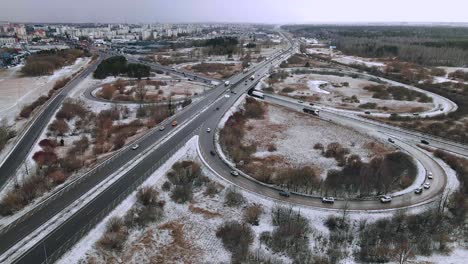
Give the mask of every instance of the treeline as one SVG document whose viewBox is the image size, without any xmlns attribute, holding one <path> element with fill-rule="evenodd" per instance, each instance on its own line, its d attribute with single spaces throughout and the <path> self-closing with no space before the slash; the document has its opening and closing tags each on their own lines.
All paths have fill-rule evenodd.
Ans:
<svg viewBox="0 0 468 264">
<path fill-rule="evenodd" d="M 336 45 L 339 50 L 346 54 L 354 55 L 364 57 L 379 58 L 396 57 L 401 60 L 415 63 L 427 66 L 466 66 L 468 59 L 468 50 L 460 49 L 462 48 L 444 46 L 436 47 L 425 46 L 419 43 L 415 44 L 413 43 L 399 42 L 399 39 L 390 39 L 386 38 L 380 39 L 346 37 L 345 37 L 339 37 L 334 44 Z"/>
<path fill-rule="evenodd" d="M 103 79 L 109 76 L 113 76 L 116 77 L 120 75 L 125 75 L 132 78 L 141 78 L 150 76 L 150 67 L 142 64 L 134 63 L 127 63 L 127 59 L 123 56 L 114 56 L 109 58 L 102 61 L 94 72 L 93 77 L 97 79 Z"/>
<path fill-rule="evenodd" d="M 193 42 L 193 46 L 198 47 L 204 47 L 204 52 L 208 55 L 233 55 L 239 51 L 239 40 L 235 37 L 217 37 L 210 39 L 206 40 L 202 40 Z"/>
<path fill-rule="evenodd" d="M 90 56 L 89 53 L 82 50 L 76 49 L 67 49 L 63 50 L 52 50 L 40 51 L 28 57 L 25 64 L 20 71 L 26 76 L 39 76 L 48 75 L 52 74 L 55 70 L 59 69 L 67 65 L 74 63 L 77 58 L 85 56 Z"/>
<path fill-rule="evenodd" d="M 326 41 L 330 41 L 330 44 L 336 45 L 338 49 L 347 54 L 365 57 L 395 57 L 405 61 L 431 66 L 465 66 L 468 60 L 468 29 L 461 27 L 440 27 L 408 26 L 327 26 L 298 25 L 283 27 L 297 36 L 311 37 Z"/>
</svg>

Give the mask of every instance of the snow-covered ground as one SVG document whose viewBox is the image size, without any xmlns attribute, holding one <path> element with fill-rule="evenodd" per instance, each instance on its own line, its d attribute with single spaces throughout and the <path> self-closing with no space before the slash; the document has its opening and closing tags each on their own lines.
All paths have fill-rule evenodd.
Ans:
<svg viewBox="0 0 468 264">
<path fill-rule="evenodd" d="M 329 94 L 331 93 L 327 91 L 320 88 L 321 85 L 325 85 L 329 82 L 314 80 L 309 80 L 307 83 L 311 91 L 320 93 Z"/>
<path fill-rule="evenodd" d="M 335 168 L 338 169 L 336 160 L 332 158 L 324 158 L 320 150 L 314 150 L 314 144 L 321 143 L 324 147 L 333 142 L 338 142 L 351 150 L 352 154 L 356 154 L 362 157 L 363 161 L 367 161 L 376 154 L 368 147 L 370 143 L 376 140 L 351 129 L 344 127 L 278 106 L 272 104 L 268 105 L 264 120 L 249 120 L 246 124 L 248 131 L 243 140 L 246 145 L 253 143 L 257 145 L 257 153 L 254 154 L 255 157 L 265 158 L 269 156 L 278 156 L 284 159 L 278 166 L 280 167 L 291 166 L 315 166 L 320 168 L 322 178 L 326 177 L 327 170 Z M 274 144 L 277 150 L 273 151 L 267 151 L 270 144 Z M 382 143 L 382 151 L 390 151 L 389 147 Z"/>
<path fill-rule="evenodd" d="M 309 73 L 311 74 L 295 74 L 286 78 L 283 81 L 273 84 L 273 88 L 276 93 L 282 93 L 288 96 L 305 98 L 305 101 L 311 101 L 322 105 L 347 111 L 353 111 L 362 112 L 366 110 L 358 106 L 366 103 L 373 103 L 377 104 L 378 110 L 369 110 L 381 113 L 403 113 L 428 111 L 435 108 L 439 103 L 443 103 L 438 97 L 434 98 L 434 103 L 425 103 L 414 101 L 388 100 L 373 98 L 373 92 L 364 89 L 366 86 L 379 85 L 379 83 L 364 78 L 353 78 L 347 75 L 343 76 Z M 292 89 L 292 92 L 284 92 L 284 88 Z M 357 101 L 350 100 L 352 96 L 356 97 Z M 392 85 L 400 85 L 393 82 Z M 450 109 L 448 105 L 445 109 Z"/>
<path fill-rule="evenodd" d="M 90 62 L 91 58 L 78 58 L 74 64 L 55 71 L 53 75 L 38 77 L 21 77 L 21 66 L 17 66 L 6 70 L 0 71 L 0 92 L 0 119 L 6 119 L 9 123 L 14 124 L 15 117 L 17 117 L 23 106 L 32 102 L 42 95 L 46 95 L 53 86 L 57 80 L 68 77 L 79 70 Z"/>
<path fill-rule="evenodd" d="M 181 205 L 173 202 L 167 193 L 160 191 L 160 199 L 165 200 L 165 216 L 161 222 L 152 224 L 145 228 L 131 231 L 122 253 L 116 255 L 123 257 L 119 260 L 127 263 L 151 263 L 150 259 L 162 251 L 171 253 L 166 258 L 177 257 L 180 263 L 188 257 L 198 263 L 226 263 L 230 261 L 230 253 L 223 248 L 221 241 L 215 236 L 216 228 L 225 221 L 232 220 L 241 221 L 242 208 L 231 208 L 223 205 L 224 192 L 231 183 L 219 176 L 210 168 L 203 165 L 202 170 L 204 174 L 214 181 L 224 190 L 214 197 L 208 197 L 203 195 L 201 190 L 196 191 L 193 200 L 189 205 L 185 204 Z M 106 222 L 113 216 L 123 216 L 136 202 L 135 191 L 125 200 L 100 223 L 84 237 L 67 253 L 57 263 L 69 264 L 78 263 L 82 259 L 90 258 L 97 263 L 105 263 L 95 244 L 105 231 Z M 264 197 L 239 188 L 248 204 L 256 203 L 262 205 L 264 212 L 260 218 L 260 226 L 251 226 L 256 235 L 251 250 L 261 252 L 267 256 L 273 256 L 287 263 L 292 263 L 286 256 L 273 253 L 260 244 L 259 235 L 265 231 L 273 231 L 273 226 L 270 214 L 271 210 L 281 202 Z M 298 211 L 309 220 L 312 230 L 310 236 L 310 246 L 315 254 L 322 254 L 317 238 L 329 236 L 329 230 L 323 223 L 330 215 L 341 216 L 343 212 L 337 212 L 295 205 L 294 209 Z M 143 186 L 155 186 L 159 191 L 166 178 L 166 173 L 175 162 L 182 160 L 193 160 L 203 164 L 203 159 L 199 159 L 198 138 L 194 137 L 172 157 L 150 176 Z M 417 257 L 417 261 L 431 261 L 435 263 L 461 263 L 468 254 L 467 250 L 454 246 L 454 250 L 450 256 L 435 255 L 430 257 Z M 191 251 L 170 246 L 173 240 L 173 233 L 161 227 L 168 223 L 181 224 L 183 236 L 189 243 Z M 355 227 L 362 219 L 370 223 L 379 219 L 393 216 L 392 212 L 383 211 L 374 213 L 356 212 L 349 212 L 348 214 Z M 419 213 L 427 208 L 425 206 L 406 210 L 408 214 Z M 190 207 L 201 208 L 213 215 L 209 217 L 190 209 Z M 351 255 L 339 263 L 356 263 Z M 150 236 L 150 242 L 144 238 Z"/>
</svg>

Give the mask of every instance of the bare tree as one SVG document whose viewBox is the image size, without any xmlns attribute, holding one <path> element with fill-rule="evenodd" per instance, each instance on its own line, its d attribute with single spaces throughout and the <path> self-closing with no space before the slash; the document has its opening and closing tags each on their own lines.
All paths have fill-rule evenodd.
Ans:
<svg viewBox="0 0 468 264">
<path fill-rule="evenodd" d="M 146 82 L 144 81 L 138 81 L 137 85 L 135 89 L 135 94 L 136 98 L 139 102 L 143 102 L 147 93 L 146 84 Z"/>
</svg>

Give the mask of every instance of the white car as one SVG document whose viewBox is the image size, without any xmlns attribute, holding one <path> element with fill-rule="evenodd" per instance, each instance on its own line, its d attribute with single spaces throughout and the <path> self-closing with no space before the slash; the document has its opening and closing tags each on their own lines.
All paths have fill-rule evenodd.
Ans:
<svg viewBox="0 0 468 264">
<path fill-rule="evenodd" d="M 211 132 L 211 129 L 210 128 L 207 128 L 206 132 L 209 132 L 207 133 Z"/>
<path fill-rule="evenodd" d="M 422 186 L 426 189 L 429 189 L 430 188 L 430 184 L 431 183 L 427 182 Z"/>
<path fill-rule="evenodd" d="M 139 146 L 140 145 L 136 144 L 132 146 L 132 149 L 135 150 L 139 148 Z"/>
<path fill-rule="evenodd" d="M 384 203 L 390 203 L 392 201 L 392 197 L 387 195 L 383 196 L 380 198 L 380 200 L 383 204 Z"/>
<path fill-rule="evenodd" d="M 332 197 L 322 197 L 322 203 L 334 203 L 334 198 Z"/>
<path fill-rule="evenodd" d="M 429 171 L 427 177 L 429 179 L 433 179 L 433 173 Z"/>
<path fill-rule="evenodd" d="M 230 172 L 231 175 L 236 177 L 240 174 L 236 171 L 234 170 Z"/>
<path fill-rule="evenodd" d="M 160 126 L 159 129 L 161 131 L 162 131 L 166 128 L 164 126 Z"/>
</svg>

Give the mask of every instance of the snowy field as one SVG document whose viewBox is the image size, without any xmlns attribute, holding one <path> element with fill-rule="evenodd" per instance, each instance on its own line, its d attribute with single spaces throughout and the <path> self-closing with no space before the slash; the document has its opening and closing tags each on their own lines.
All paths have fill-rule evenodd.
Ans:
<svg viewBox="0 0 468 264">
<path fill-rule="evenodd" d="M 62 69 L 56 70 L 51 76 L 31 77 L 21 77 L 21 65 L 8 69 L 0 71 L 0 119 L 6 119 L 11 124 L 13 124 L 16 117 L 17 117 L 23 106 L 32 102 L 42 95 L 46 95 L 53 86 L 57 80 L 68 77 L 82 68 L 92 59 L 90 58 L 78 58 L 73 65 L 63 67 Z"/>
<path fill-rule="evenodd" d="M 61 264 L 84 263 L 107 263 L 111 262 L 126 263 L 151 263 L 157 260 L 163 263 L 230 263 L 230 254 L 215 235 L 217 228 L 225 221 L 235 220 L 242 221 L 242 207 L 235 208 L 224 206 L 223 202 L 225 191 L 231 184 L 216 174 L 208 167 L 202 166 L 203 173 L 218 185 L 221 192 L 213 197 L 203 195 L 203 190 L 196 190 L 192 201 L 188 204 L 177 204 L 172 201 L 166 192 L 160 191 L 159 199 L 166 201 L 164 209 L 165 215 L 161 222 L 150 224 L 145 228 L 132 230 L 122 251 L 104 255 L 95 244 L 105 231 L 105 225 L 112 216 L 123 216 L 136 202 L 136 191 L 125 200 L 107 217 L 84 237 L 67 253 L 57 262 Z M 273 226 L 270 211 L 280 202 L 238 188 L 246 200 L 246 205 L 255 203 L 261 205 L 263 209 L 259 225 L 251 227 L 255 233 L 255 238 L 250 250 L 254 252 L 258 252 L 266 257 L 273 257 L 284 263 L 293 263 L 286 256 L 269 251 L 259 240 L 260 234 L 265 231 L 273 231 Z M 299 211 L 309 222 L 312 230 L 309 236 L 310 240 L 309 246 L 314 254 L 323 254 L 327 248 L 318 241 L 322 238 L 327 237 L 330 233 L 324 222 L 330 215 L 341 216 L 343 212 L 336 212 L 294 205 L 293 209 Z M 167 179 L 165 175 L 176 161 L 191 160 L 202 163 L 198 154 L 198 138 L 194 137 L 181 149 L 155 172 L 150 177 L 142 186 L 153 186 L 160 190 L 162 185 Z M 458 246 L 453 245 L 454 250 L 450 256 L 436 255 L 429 257 L 417 257 L 416 261 L 427 261 L 424 263 L 463 263 L 468 255 L 468 251 Z M 378 219 L 393 216 L 392 212 L 383 211 L 378 213 L 352 212 L 348 213 L 353 228 L 357 228 L 360 221 L 365 220 L 370 224 Z M 352 250 L 357 246 L 354 242 L 347 254 L 340 263 L 356 263 L 352 255 Z M 406 213 L 421 213 L 425 208 L 408 209 Z M 450 170 L 451 177 L 455 177 L 454 172 Z M 166 227 L 173 226 L 172 230 Z M 180 244 L 181 238 L 184 243 Z"/>
<path fill-rule="evenodd" d="M 372 97 L 374 93 L 362 88 L 371 85 L 379 85 L 379 83 L 364 79 L 358 78 L 354 78 L 347 76 L 341 76 L 317 74 L 295 74 L 278 83 L 276 83 L 272 86 L 275 92 L 283 94 L 287 96 L 304 99 L 305 101 L 316 102 L 325 105 L 337 108 L 351 110 L 359 110 L 364 111 L 359 105 L 367 103 L 375 103 L 380 108 L 379 112 L 395 113 L 420 112 L 429 110 L 435 107 L 433 103 L 423 103 L 415 101 L 384 100 Z M 358 101 L 351 100 L 354 95 Z"/>
<path fill-rule="evenodd" d="M 358 154 L 364 161 L 368 161 L 371 157 L 382 152 L 391 151 L 390 147 L 383 143 L 379 144 L 379 148 L 371 148 L 371 142 L 375 142 L 376 139 L 345 127 L 278 106 L 269 104 L 265 116 L 265 120 L 250 120 L 246 123 L 247 131 L 245 135 L 243 143 L 247 145 L 254 144 L 258 145 L 257 152 L 253 155 L 258 158 L 277 157 L 281 162 L 275 165 L 283 168 L 286 166 L 315 166 L 320 169 L 322 178 L 325 178 L 328 169 L 339 169 L 335 159 L 323 157 L 320 150 L 314 150 L 313 148 L 316 143 L 320 143 L 325 146 L 333 142 L 337 142 L 350 149 L 352 154 Z M 276 151 L 268 151 L 268 147 L 272 144 L 273 139 Z"/>
</svg>

